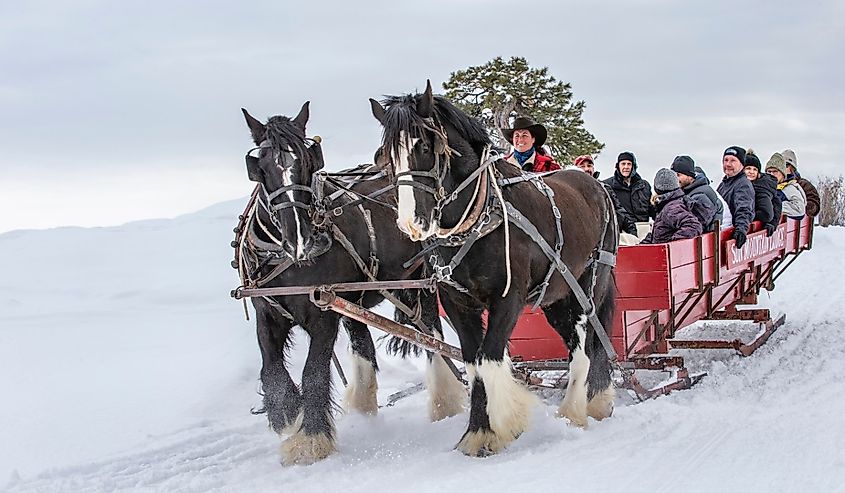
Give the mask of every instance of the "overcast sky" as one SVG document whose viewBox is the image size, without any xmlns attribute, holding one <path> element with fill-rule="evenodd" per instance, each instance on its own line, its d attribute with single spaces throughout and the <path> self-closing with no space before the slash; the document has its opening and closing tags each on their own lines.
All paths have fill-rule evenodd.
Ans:
<svg viewBox="0 0 845 493">
<path fill-rule="evenodd" d="M 619 152 L 630 149 L 638 156 L 641 174 L 650 181 L 658 168 L 669 165 L 676 154 L 689 154 L 713 177 L 718 177 L 722 150 L 729 145 L 753 146 L 764 162 L 772 152 L 793 148 L 806 177 L 843 173 L 839 164 L 845 127 L 845 2 L 624 0 L 604 2 L 431 0 L 416 2 L 384 1 L 118 1 L 74 0 L 0 2 L 0 231 L 68 225 L 113 225 L 136 219 L 173 216 L 249 194 L 243 157 L 251 142 L 239 108 L 243 107 L 260 119 L 276 114 L 294 115 L 305 100 L 312 101 L 309 134 L 321 134 L 328 167 L 337 169 L 370 160 L 380 138 L 380 126 L 371 116 L 367 98 L 422 90 L 428 77 L 438 89 L 452 72 L 499 57 L 525 56 L 533 67 L 548 66 L 552 75 L 572 84 L 575 98 L 586 100 L 585 125 L 606 147 L 596 165 L 608 177 Z"/>
</svg>

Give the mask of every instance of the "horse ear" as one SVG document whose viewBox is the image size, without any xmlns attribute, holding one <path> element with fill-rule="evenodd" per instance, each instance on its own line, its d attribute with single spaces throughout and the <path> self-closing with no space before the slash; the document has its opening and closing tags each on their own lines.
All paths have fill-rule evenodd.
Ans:
<svg viewBox="0 0 845 493">
<path fill-rule="evenodd" d="M 371 98 L 369 99 L 373 115 L 380 123 L 384 124 L 385 120 L 385 110 L 381 104 L 377 101 Z"/>
<path fill-rule="evenodd" d="M 292 121 L 304 131 L 308 120 L 310 112 L 309 111 L 310 101 L 306 101 L 301 108 L 299 113 Z"/>
<path fill-rule="evenodd" d="M 250 115 L 246 109 L 241 108 L 255 144 L 258 145 L 264 140 L 265 132 L 265 126 L 259 121 Z"/>
<path fill-rule="evenodd" d="M 423 94 L 421 99 L 417 105 L 417 114 L 424 118 L 430 117 L 433 115 L 434 105 L 434 100 L 432 88 L 430 80 L 427 80 L 427 84 L 425 92 Z"/>
</svg>

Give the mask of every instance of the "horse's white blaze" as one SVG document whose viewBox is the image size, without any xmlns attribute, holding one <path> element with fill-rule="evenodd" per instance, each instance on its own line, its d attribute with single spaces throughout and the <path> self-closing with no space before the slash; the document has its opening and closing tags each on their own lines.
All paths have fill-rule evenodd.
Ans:
<svg viewBox="0 0 845 493">
<path fill-rule="evenodd" d="M 569 375 L 569 381 L 564 399 L 559 408 L 558 415 L 569 419 L 573 425 L 583 427 L 587 426 L 587 394 L 586 381 L 590 366 L 590 361 L 585 352 L 587 316 L 581 315 L 575 326 L 579 341 L 578 347 L 572 353 Z"/>
<path fill-rule="evenodd" d="M 426 373 L 426 384 L 429 394 L 429 416 L 432 422 L 456 415 L 463 411 L 467 400 L 467 392 L 465 387 L 454 375 L 441 356 L 434 354 L 429 361 Z M 442 340 L 442 336 L 436 333 L 435 337 Z"/>
<path fill-rule="evenodd" d="M 296 247 L 295 256 L 296 260 L 304 259 L 304 245 L 301 222 L 299 216 L 300 212 L 298 207 L 291 207 L 296 227 Z M 283 186 L 289 186 L 293 184 L 290 167 L 286 168 L 280 165 L 277 160 L 277 165 L 282 172 Z M 292 190 L 288 190 L 286 194 L 291 202 L 294 202 L 294 195 Z M 297 157 L 292 151 L 288 151 L 288 153 L 294 161 Z"/>
<path fill-rule="evenodd" d="M 409 175 L 398 176 L 397 182 L 398 186 L 398 213 L 397 224 L 400 230 L 407 234 L 414 240 L 418 240 L 422 233 L 416 225 L 416 219 L 415 215 L 416 207 L 414 195 L 414 188 L 409 184 L 403 185 L 402 182 L 406 182 L 413 181 L 413 177 Z M 399 148 L 390 150 L 392 160 L 396 167 L 396 174 L 410 172 L 410 154 L 414 146 L 420 139 L 416 138 L 411 138 L 404 130 L 400 132 L 400 139 Z"/>
<path fill-rule="evenodd" d="M 532 409 L 537 402 L 537 397 L 533 394 L 523 385 L 513 378 L 511 359 L 505 354 L 503 361 L 497 361 L 482 359 L 476 368 L 477 377 L 481 379 L 484 385 L 487 398 L 486 410 L 492 431 L 499 439 L 505 445 L 520 435 L 529 425 Z"/>
<path fill-rule="evenodd" d="M 344 404 L 347 411 L 353 411 L 365 414 L 374 415 L 378 413 L 377 394 L 378 385 L 377 382 L 376 373 L 372 363 L 358 355 L 353 353 L 351 357 L 353 369 L 349 384 L 347 388 L 344 400 Z"/>
</svg>

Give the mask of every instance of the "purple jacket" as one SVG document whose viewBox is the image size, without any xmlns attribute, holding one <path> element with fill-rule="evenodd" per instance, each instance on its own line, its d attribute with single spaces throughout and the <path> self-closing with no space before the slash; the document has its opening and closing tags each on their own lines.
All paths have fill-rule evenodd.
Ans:
<svg viewBox="0 0 845 493">
<path fill-rule="evenodd" d="M 641 243 L 646 244 L 652 244 L 665 243 L 676 240 L 692 238 L 702 233 L 702 224 L 691 211 L 686 201 L 684 191 L 680 188 L 657 197 L 656 209 L 657 213 L 652 230 Z"/>
</svg>

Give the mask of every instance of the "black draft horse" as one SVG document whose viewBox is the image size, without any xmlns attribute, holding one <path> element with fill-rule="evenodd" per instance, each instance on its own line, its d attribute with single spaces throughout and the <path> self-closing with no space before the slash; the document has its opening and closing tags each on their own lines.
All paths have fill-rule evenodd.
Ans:
<svg viewBox="0 0 845 493">
<path fill-rule="evenodd" d="M 557 172 L 542 178 L 554 196 L 535 181 L 518 181 L 522 171 L 502 159 L 485 159 L 491 142 L 484 128 L 441 96 L 433 96 L 430 82 L 424 94 L 387 97 L 383 104 L 371 99 L 373 115 L 384 125 L 381 151 L 391 156 L 399 186 L 398 227 L 414 240 L 460 239 L 455 230 L 466 236 L 473 222 L 486 220 L 476 207 L 485 195 L 491 204 L 508 202 L 533 224 L 549 245 L 556 245 L 556 215 L 560 215 L 563 243 L 559 256 L 587 293 L 592 292 L 596 315 L 606 329 L 611 327 L 616 293 L 612 268 L 590 261 L 597 251 L 616 253 L 618 233 L 611 202 L 599 182 L 579 170 Z M 471 390 L 471 408 L 468 428 L 456 447 L 469 456 L 482 456 L 498 452 L 526 430 L 535 396 L 513 378 L 506 348 L 511 332 L 527 301 L 538 299 L 549 323 L 560 334 L 570 351 L 570 379 L 558 414 L 578 426 L 587 426 L 587 415 L 599 420 L 612 414 L 614 394 L 610 360 L 579 302 L 558 270 L 550 276 L 550 259 L 535 241 L 510 221 L 478 239 L 451 273 L 444 271 L 448 282 L 439 284 L 440 302 L 459 334 Z M 436 249 L 444 263 L 450 263 L 460 247 L 441 243 Z M 488 163 L 491 176 L 472 174 Z M 482 324 L 482 311 L 489 311 L 486 331 Z M 499 186 L 497 180 L 510 178 L 513 184 Z M 543 296 L 536 294 L 548 280 Z M 552 200 L 560 213 L 554 214 Z M 594 290 L 589 289 L 595 274 Z"/>
<path fill-rule="evenodd" d="M 359 207 L 343 208 L 355 200 L 355 194 L 343 193 L 330 204 L 340 215 L 314 223 L 311 186 L 314 175 L 324 164 L 319 142 L 306 138 L 305 130 L 310 107 L 306 101 L 297 117 L 272 116 L 265 125 L 242 110 L 256 147 L 247 154 L 248 177 L 259 184 L 255 205 L 244 224 L 245 242 L 264 245 L 289 258 L 287 267 L 262 287 L 305 286 L 369 280 L 347 249 L 325 232 L 325 227 L 333 224 L 343 233 L 361 259 L 378 259 L 377 277 L 382 281 L 421 275 L 403 268 L 403 263 L 419 251 L 419 245 L 408 240 L 395 227 L 395 211 L 391 208 L 367 201 Z M 257 335 L 262 357 L 261 377 L 264 409 L 272 429 L 280 435 L 291 434 L 281 445 L 282 464 L 306 464 L 325 458 L 336 450 L 330 365 L 341 317 L 333 311 L 321 311 L 305 295 L 251 299 L 256 312 Z M 369 414 L 378 412 L 375 349 L 367 325 L 342 317 L 351 341 L 353 369 L 345 399 L 347 409 Z M 429 414 L 433 421 L 462 412 L 467 391 L 447 367 L 441 357 L 429 355 L 426 383 L 429 390 Z M 301 390 L 290 376 L 285 363 L 292 328 L 298 324 L 310 335 L 310 345 L 301 380 Z M 422 322 L 442 339 L 442 335 L 435 294 L 422 290 L 405 290 L 396 294 L 407 306 L 418 301 Z M 356 193 L 367 194 L 390 186 L 392 178 L 384 177 L 349 185 Z M 385 298 L 378 291 L 362 293 L 342 293 L 345 298 L 373 307 Z M 266 279 L 275 268 L 274 264 L 261 265 L 256 261 L 251 264 L 259 269 L 252 278 Z M 390 347 L 404 355 L 411 351 L 409 346 L 391 341 Z M 392 191 L 379 197 L 381 201 L 396 202 Z M 409 323 L 411 318 L 397 310 L 397 317 L 401 323 Z M 327 185 L 326 194 L 336 192 L 338 188 Z M 373 237 L 367 232 L 372 225 Z"/>
</svg>

